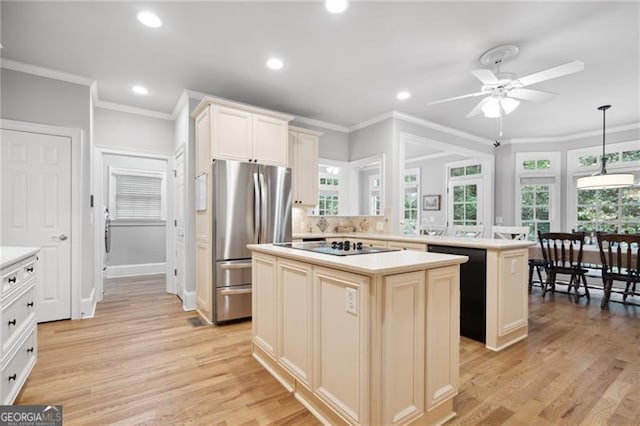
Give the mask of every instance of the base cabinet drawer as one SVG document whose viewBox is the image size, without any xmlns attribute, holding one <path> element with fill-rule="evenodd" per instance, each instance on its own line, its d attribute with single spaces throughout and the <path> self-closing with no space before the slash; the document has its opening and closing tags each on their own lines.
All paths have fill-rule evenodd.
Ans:
<svg viewBox="0 0 640 426">
<path fill-rule="evenodd" d="M 30 331 L 26 334 L 26 338 L 22 339 L 14 350 L 9 353 L 2 363 L 2 371 L 0 381 L 0 396 L 2 404 L 9 405 L 13 403 L 32 369 L 37 359 L 37 327 L 35 321 L 31 322 Z"/>
<path fill-rule="evenodd" d="M 35 317 L 35 296 L 36 298 L 35 280 L 29 287 L 10 298 L 2 304 L 1 324 L 2 336 L 2 349 L 4 354 L 8 350 L 15 340 L 20 335 L 19 331 L 24 329 L 28 321 Z"/>
</svg>

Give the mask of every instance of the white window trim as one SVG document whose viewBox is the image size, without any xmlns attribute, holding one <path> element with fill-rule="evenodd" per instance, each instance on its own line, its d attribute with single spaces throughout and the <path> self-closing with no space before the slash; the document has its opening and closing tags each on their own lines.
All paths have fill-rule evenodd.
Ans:
<svg viewBox="0 0 640 426">
<path fill-rule="evenodd" d="M 382 208 L 383 210 L 382 201 L 382 182 L 380 173 L 378 174 L 369 176 L 368 194 L 369 204 L 369 211 L 370 215 L 374 215 L 375 206 L 373 202 L 373 197 L 376 193 L 380 199 L 380 212 L 378 215 L 382 214 Z M 379 183 L 377 187 L 373 185 L 376 179 L 378 179 Z"/>
<path fill-rule="evenodd" d="M 448 232 L 452 233 L 453 226 L 452 215 L 454 213 L 449 211 L 449 197 L 454 195 L 449 193 L 450 183 L 455 182 L 481 180 L 482 184 L 482 205 L 481 209 L 482 215 L 479 224 L 484 226 L 484 232 L 483 236 L 489 236 L 493 222 L 494 202 L 494 196 L 493 192 L 494 184 L 494 157 L 481 159 L 475 158 L 446 163 L 444 168 L 445 178 L 445 192 L 446 196 L 442 203 L 443 213 L 447 221 Z M 481 173 L 474 175 L 468 175 L 456 177 L 450 177 L 450 170 L 457 167 L 474 165 L 481 164 Z M 480 211 L 480 205 L 477 210 Z"/>
<path fill-rule="evenodd" d="M 167 202 L 166 185 L 166 173 L 162 171 L 156 171 L 133 169 L 109 166 L 109 211 L 112 212 L 113 219 L 112 220 L 114 225 L 122 224 L 141 223 L 165 223 L 166 219 L 166 206 Z M 116 209 L 116 196 L 115 192 L 116 182 L 116 175 L 142 176 L 145 177 L 156 177 L 161 179 L 161 219 L 116 219 L 117 214 Z"/>
<path fill-rule="evenodd" d="M 549 213 L 550 221 L 550 230 L 558 233 L 561 229 L 561 152 L 557 151 L 551 152 L 517 152 L 515 158 L 515 205 L 514 217 L 516 226 L 522 226 L 521 214 L 521 179 L 529 177 L 553 178 L 555 182 L 550 185 L 550 209 Z M 551 160 L 551 167 L 548 169 L 525 170 L 522 163 L 527 160 L 546 160 Z"/>
<path fill-rule="evenodd" d="M 404 184 L 403 189 L 402 201 L 403 199 L 402 221 L 404 224 L 404 214 L 405 212 L 404 203 L 406 191 L 407 188 L 416 188 L 417 196 L 417 203 L 416 208 L 417 212 L 416 217 L 416 232 L 420 232 L 421 224 L 421 171 L 419 167 L 415 168 L 404 169 L 403 180 Z M 416 182 L 406 182 L 404 178 L 408 175 L 416 175 Z"/>
<path fill-rule="evenodd" d="M 579 177 L 591 175 L 600 169 L 600 164 L 586 167 L 579 167 L 576 162 L 580 156 L 589 155 L 597 155 L 598 159 L 602 152 L 602 146 L 600 145 L 566 151 L 567 153 L 567 162 L 566 166 L 567 174 L 566 184 L 567 204 L 565 221 L 567 229 L 575 229 L 577 226 L 577 193 L 576 182 Z M 621 162 L 611 163 L 606 165 L 608 173 L 617 172 L 623 172 L 634 173 L 637 177 L 640 165 L 640 161 L 625 162 Z M 606 154 L 617 152 L 640 149 L 640 140 L 631 141 L 612 144 L 607 144 L 605 150 Z"/>
</svg>

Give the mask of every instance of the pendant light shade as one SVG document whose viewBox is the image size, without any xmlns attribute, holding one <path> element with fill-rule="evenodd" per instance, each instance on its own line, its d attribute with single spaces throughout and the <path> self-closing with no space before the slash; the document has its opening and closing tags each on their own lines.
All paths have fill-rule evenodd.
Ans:
<svg viewBox="0 0 640 426">
<path fill-rule="evenodd" d="M 632 186 L 634 183 L 634 174 L 608 174 L 606 170 L 605 141 L 605 120 L 606 110 L 612 106 L 610 105 L 604 105 L 597 108 L 603 112 L 603 141 L 602 164 L 601 169 L 598 173 L 591 176 L 583 177 L 577 179 L 577 189 L 589 190 L 600 189 L 607 189 L 622 188 Z"/>
</svg>

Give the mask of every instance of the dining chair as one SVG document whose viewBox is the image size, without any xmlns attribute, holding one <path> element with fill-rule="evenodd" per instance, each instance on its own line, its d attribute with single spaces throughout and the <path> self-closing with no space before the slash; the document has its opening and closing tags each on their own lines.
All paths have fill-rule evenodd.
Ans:
<svg viewBox="0 0 640 426">
<path fill-rule="evenodd" d="M 479 238 L 483 236 L 484 230 L 484 225 L 469 225 L 465 226 L 461 225 L 453 225 L 453 236 L 462 237 L 475 238 Z"/>
<path fill-rule="evenodd" d="M 446 234 L 446 226 L 438 225 L 433 225 L 431 226 L 430 226 L 426 229 L 422 229 L 421 232 L 422 235 L 437 236 L 442 236 Z"/>
<path fill-rule="evenodd" d="M 513 240 L 526 240 L 528 236 L 529 232 L 529 226 L 492 226 L 491 230 L 492 238 L 500 239 Z"/>
<path fill-rule="evenodd" d="M 601 309 L 608 309 L 608 304 L 613 285 L 613 281 L 621 281 L 627 283 L 623 295 L 623 300 L 625 303 L 628 295 L 636 295 L 636 285 L 640 280 L 640 234 L 619 234 L 596 232 L 602 266 L 602 277 L 604 285 L 604 294 L 601 305 Z"/>
<path fill-rule="evenodd" d="M 568 294 L 571 294 L 572 286 L 575 290 L 575 303 L 578 303 L 580 295 L 578 290 L 582 281 L 587 299 L 590 299 L 585 274 L 587 270 L 582 268 L 582 261 L 584 242 L 584 232 L 576 233 L 560 233 L 556 232 L 548 233 L 542 233 L 538 230 L 538 235 L 547 272 L 547 278 L 544 282 L 542 296 L 544 297 L 550 286 L 554 293 L 557 274 L 563 274 L 570 275 L 570 279 L 568 285 Z"/>
</svg>

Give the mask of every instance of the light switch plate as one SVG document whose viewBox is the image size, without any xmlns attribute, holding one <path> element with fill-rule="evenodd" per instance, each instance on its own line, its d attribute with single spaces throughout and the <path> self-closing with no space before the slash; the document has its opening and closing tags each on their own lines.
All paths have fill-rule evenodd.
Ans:
<svg viewBox="0 0 640 426">
<path fill-rule="evenodd" d="M 357 316 L 357 292 L 355 288 L 345 287 L 345 306 L 346 312 Z"/>
</svg>

